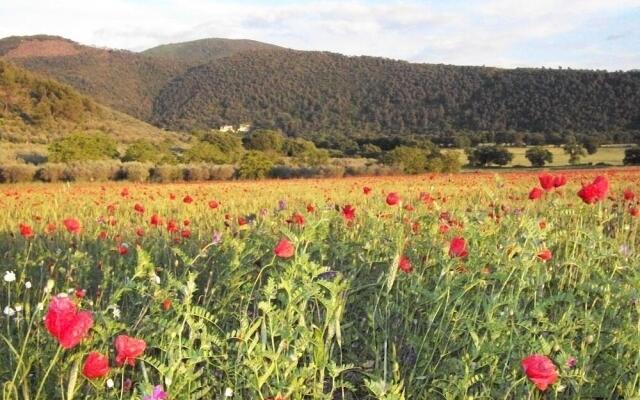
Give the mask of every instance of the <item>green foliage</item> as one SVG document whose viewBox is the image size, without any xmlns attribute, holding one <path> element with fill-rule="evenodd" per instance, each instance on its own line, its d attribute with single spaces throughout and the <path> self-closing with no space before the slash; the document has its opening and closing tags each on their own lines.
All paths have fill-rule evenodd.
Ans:
<svg viewBox="0 0 640 400">
<path fill-rule="evenodd" d="M 209 143 L 219 148 L 228 158 L 230 162 L 237 162 L 242 156 L 245 150 L 243 146 L 241 137 L 236 134 L 227 132 L 213 131 L 215 132 L 208 132 L 201 137 L 202 141 Z"/>
<path fill-rule="evenodd" d="M 625 150 L 625 154 L 623 162 L 624 165 L 640 165 L 640 148 L 636 147 L 634 147 Z"/>
<path fill-rule="evenodd" d="M 245 140 L 245 147 L 250 150 L 278 153 L 282 153 L 285 143 L 285 139 L 281 132 L 276 131 L 259 129 L 251 133 Z"/>
<path fill-rule="evenodd" d="M 575 136 L 570 136 L 567 140 L 566 144 L 563 147 L 564 152 L 569 156 L 569 163 L 572 165 L 579 164 L 580 158 L 586 156 L 586 152 L 583 146 L 577 142 Z"/>
<path fill-rule="evenodd" d="M 504 166 L 510 163 L 513 158 L 513 154 L 511 153 L 505 148 L 501 146 L 479 146 L 473 149 L 469 149 L 468 154 L 468 159 L 471 166 L 478 167 L 486 167 L 493 164 L 493 165 Z"/>
<path fill-rule="evenodd" d="M 268 176 L 275 162 L 274 161 L 273 157 L 263 152 L 257 151 L 248 151 L 241 159 L 238 170 L 238 177 L 242 179 L 261 179 Z"/>
<path fill-rule="evenodd" d="M 329 152 L 325 149 L 318 149 L 313 142 L 299 138 L 297 139 L 287 139 L 283 147 L 283 151 L 285 155 L 293 158 L 295 162 L 299 165 L 314 167 L 326 164 L 329 160 Z"/>
<path fill-rule="evenodd" d="M 183 157 L 186 162 L 203 162 L 215 164 L 226 164 L 230 162 L 230 156 L 216 145 L 205 142 L 198 142 L 200 143 L 195 143 L 185 152 Z"/>
<path fill-rule="evenodd" d="M 49 160 L 53 162 L 61 162 L 66 163 L 76 161 L 86 161 L 118 158 L 119 154 L 115 140 L 99 132 L 91 133 L 74 133 L 53 141 L 49 148 Z"/>
<path fill-rule="evenodd" d="M 586 150 L 587 154 L 591 155 L 595 154 L 598 150 L 598 149 L 601 144 L 601 138 L 597 136 L 593 135 L 588 135 L 590 136 L 585 136 L 582 142 L 582 144 Z"/>
<path fill-rule="evenodd" d="M 525 154 L 526 158 L 530 161 L 531 165 L 535 167 L 543 167 L 547 163 L 553 163 L 553 154 L 547 149 L 543 147 L 535 146 L 537 147 L 531 147 L 526 150 Z"/>
<path fill-rule="evenodd" d="M 416 147 L 400 146 L 386 153 L 383 160 L 385 164 L 401 167 L 404 172 L 410 174 L 417 174 L 425 171 L 427 166 L 427 155 L 425 150 Z"/>
<path fill-rule="evenodd" d="M 122 159 L 125 162 L 135 161 L 144 163 L 165 164 L 174 164 L 178 162 L 175 156 L 171 151 L 169 143 L 155 143 L 148 140 L 138 140 L 128 146 Z"/>
</svg>

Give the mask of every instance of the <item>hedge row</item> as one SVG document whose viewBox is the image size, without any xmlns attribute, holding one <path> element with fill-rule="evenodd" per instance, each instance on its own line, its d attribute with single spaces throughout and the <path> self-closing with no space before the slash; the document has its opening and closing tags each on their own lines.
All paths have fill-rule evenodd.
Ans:
<svg viewBox="0 0 640 400">
<path fill-rule="evenodd" d="M 231 165 L 194 164 L 176 165 L 155 165 L 136 162 L 97 161 L 93 162 L 64 164 L 48 163 L 38 166 L 27 164 L 18 164 L 0 165 L 0 183 L 15 183 L 36 181 L 47 182 L 65 182 L 110 181 L 125 180 L 135 182 L 169 182 L 190 181 L 229 180 L 237 178 L 237 168 Z M 369 175 L 391 175 L 402 174 L 400 169 L 378 165 L 362 166 L 358 167 L 337 165 L 331 165 L 311 168 L 276 165 L 271 170 L 270 177 L 278 179 L 334 177 Z"/>
</svg>

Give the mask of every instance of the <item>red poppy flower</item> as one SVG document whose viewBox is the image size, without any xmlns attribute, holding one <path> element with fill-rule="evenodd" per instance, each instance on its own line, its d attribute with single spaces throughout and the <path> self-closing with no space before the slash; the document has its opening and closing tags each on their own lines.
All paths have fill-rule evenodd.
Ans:
<svg viewBox="0 0 640 400">
<path fill-rule="evenodd" d="M 606 199 L 607 194 L 609 190 L 609 183 L 606 177 L 602 176 L 597 176 L 591 184 L 585 185 L 580 189 L 577 194 L 585 203 L 590 204 Z"/>
<path fill-rule="evenodd" d="M 77 219 L 73 218 L 68 218 L 63 221 L 63 223 L 68 232 L 72 233 L 73 234 L 78 234 L 81 232 L 82 228 L 81 224 Z"/>
<path fill-rule="evenodd" d="M 425 192 L 421 192 L 419 196 L 420 201 L 425 204 L 429 204 L 433 202 L 434 199 L 433 198 L 430 194 Z"/>
<path fill-rule="evenodd" d="M 363 188 L 363 192 L 366 196 L 367 195 L 373 190 L 370 187 L 366 186 L 364 186 Z"/>
<path fill-rule="evenodd" d="M 555 176 L 553 182 L 553 186 L 556 188 L 558 188 L 565 185 L 567 183 L 567 179 L 566 176 L 562 175 L 557 175 L 559 176 Z"/>
<path fill-rule="evenodd" d="M 20 224 L 19 226 L 20 230 L 20 234 L 25 238 L 28 239 L 33 237 L 34 236 L 34 232 L 32 228 L 28 225 L 24 224 Z"/>
<path fill-rule="evenodd" d="M 315 211 L 315 205 L 311 203 L 307 204 L 306 208 L 307 212 L 312 213 Z"/>
<path fill-rule="evenodd" d="M 122 197 L 126 197 L 130 195 L 128 188 L 126 187 L 124 188 L 123 188 L 120 194 Z"/>
<path fill-rule="evenodd" d="M 539 179 L 540 185 L 545 191 L 549 191 L 553 189 L 554 187 L 554 178 L 551 174 L 546 173 L 544 174 L 539 175 Z"/>
<path fill-rule="evenodd" d="M 124 335 L 120 335 L 115 339 L 116 357 L 116 363 L 120 366 L 126 363 L 131 366 L 135 366 L 135 359 L 142 355 L 146 348 L 146 342 L 143 340 Z"/>
<path fill-rule="evenodd" d="M 450 226 L 446 224 L 440 224 L 438 230 L 440 234 L 444 234 L 448 232 L 450 228 Z"/>
<path fill-rule="evenodd" d="M 638 208 L 636 207 L 631 207 L 629 210 L 630 215 L 634 217 L 636 217 L 640 215 L 640 212 Z"/>
<path fill-rule="evenodd" d="M 137 202 L 134 206 L 134 211 L 140 214 L 143 214 L 145 211 L 145 207 L 138 203 Z"/>
<path fill-rule="evenodd" d="M 289 258 L 293 256 L 295 251 L 295 247 L 290 241 L 283 237 L 279 242 L 274 249 L 274 252 L 277 257 L 284 258 Z"/>
<path fill-rule="evenodd" d="M 171 233 L 174 233 L 178 231 L 178 225 L 175 221 L 171 220 L 167 222 L 167 231 Z"/>
<path fill-rule="evenodd" d="M 537 257 L 541 260 L 545 262 L 546 262 L 552 259 L 552 253 L 549 249 L 545 249 L 538 253 Z"/>
<path fill-rule="evenodd" d="M 386 199 L 386 203 L 390 206 L 393 206 L 397 205 L 400 200 L 400 196 L 395 192 L 391 192 L 387 195 Z"/>
<path fill-rule="evenodd" d="M 541 220 L 539 222 L 539 228 L 541 229 L 545 229 L 547 225 L 546 222 L 547 221 Z"/>
<path fill-rule="evenodd" d="M 399 269 L 406 273 L 408 273 L 412 272 L 412 267 L 410 259 L 406 256 L 402 256 L 400 259 L 399 264 Z"/>
<path fill-rule="evenodd" d="M 83 365 L 82 373 L 86 378 L 90 379 L 94 379 L 101 378 L 105 376 L 109 373 L 109 358 L 98 352 L 92 351 L 94 352 L 89 353 Z"/>
<path fill-rule="evenodd" d="M 405 210 L 410 212 L 414 211 L 414 207 L 410 204 L 406 204 L 404 207 Z"/>
<path fill-rule="evenodd" d="M 556 367 L 550 359 L 543 355 L 535 354 L 529 356 L 521 361 L 522 367 L 529 380 L 535 384 L 539 390 L 544 391 L 558 380 L 558 375 Z"/>
<path fill-rule="evenodd" d="M 45 316 L 45 325 L 50 334 L 57 339 L 60 345 L 66 349 L 71 349 L 81 342 L 93 325 L 93 318 L 90 312 L 84 311 L 78 312 L 76 306 L 68 297 L 56 296 L 51 299 L 48 310 Z"/>
<path fill-rule="evenodd" d="M 135 232 L 138 237 L 144 237 L 145 233 L 143 229 L 139 227 L 140 228 L 137 228 Z"/>
<path fill-rule="evenodd" d="M 247 224 L 247 222 L 246 218 L 242 217 L 238 217 L 237 220 L 239 226 L 242 226 Z"/>
<path fill-rule="evenodd" d="M 162 221 L 160 217 L 156 214 L 155 214 L 151 216 L 150 220 L 150 224 L 154 226 L 157 226 L 162 225 Z"/>
<path fill-rule="evenodd" d="M 120 244 L 122 245 L 118 245 L 117 248 L 118 253 L 123 256 L 128 254 L 129 250 L 127 246 Z"/>
<path fill-rule="evenodd" d="M 215 200 L 210 200 L 208 204 L 209 208 L 213 209 L 217 209 L 219 207 L 219 203 Z"/>
<path fill-rule="evenodd" d="M 450 241 L 449 254 L 452 257 L 459 257 L 463 258 L 468 256 L 468 251 L 465 239 L 461 237 L 455 237 Z"/>
<path fill-rule="evenodd" d="M 162 308 L 164 311 L 168 311 L 171 307 L 172 303 L 171 299 L 165 299 L 162 303 Z"/>
<path fill-rule="evenodd" d="M 355 217 L 355 213 L 356 209 L 349 204 L 346 204 L 342 209 L 342 214 L 343 218 L 347 221 L 353 221 Z"/>
<path fill-rule="evenodd" d="M 529 199 L 532 200 L 536 200 L 540 199 L 543 195 L 544 194 L 543 190 L 537 187 L 536 187 L 532 189 L 529 194 Z"/>
<path fill-rule="evenodd" d="M 183 198 L 183 202 L 187 204 L 189 204 L 193 202 L 193 198 L 189 195 L 187 195 Z"/>
<path fill-rule="evenodd" d="M 75 296 L 78 298 L 84 298 L 86 295 L 86 291 L 85 289 L 77 288 L 75 291 Z"/>
<path fill-rule="evenodd" d="M 288 223 L 293 224 L 300 226 L 304 226 L 305 222 L 304 216 L 297 212 L 295 212 L 290 219 L 287 220 Z"/>
<path fill-rule="evenodd" d="M 635 196 L 634 192 L 629 189 L 625 189 L 623 193 L 624 199 L 626 201 L 630 201 L 634 200 Z"/>
<path fill-rule="evenodd" d="M 183 229 L 181 232 L 181 237 L 185 238 L 190 238 L 191 236 L 191 231 L 188 229 Z"/>
</svg>

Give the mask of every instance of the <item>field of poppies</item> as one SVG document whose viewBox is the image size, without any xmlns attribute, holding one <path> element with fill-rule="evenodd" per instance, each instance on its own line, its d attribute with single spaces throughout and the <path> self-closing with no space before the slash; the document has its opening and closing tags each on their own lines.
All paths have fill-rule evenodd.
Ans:
<svg viewBox="0 0 640 400">
<path fill-rule="evenodd" d="M 471 173 L 451 175 L 186 184 L 38 184 L 0 187 L 0 367 L 3 400 L 102 399 L 526 399 L 640 399 L 640 268 L 638 248 L 640 169 L 620 169 L 542 173 Z"/>
</svg>

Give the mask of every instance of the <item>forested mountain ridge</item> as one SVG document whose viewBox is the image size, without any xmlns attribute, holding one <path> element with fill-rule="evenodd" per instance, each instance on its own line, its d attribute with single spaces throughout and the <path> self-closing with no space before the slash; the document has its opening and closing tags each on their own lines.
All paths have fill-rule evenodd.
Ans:
<svg viewBox="0 0 640 400">
<path fill-rule="evenodd" d="M 154 105 L 153 121 L 159 125 L 176 129 L 208 128 L 228 124 L 250 122 L 275 126 L 290 134 L 324 131 L 348 132 L 353 135 L 370 131 L 386 135 L 407 133 L 428 134 L 440 131 L 493 131 L 508 130 L 530 132 L 570 131 L 593 132 L 640 129 L 640 73 L 544 69 L 505 69 L 412 63 L 372 57 L 349 57 L 332 53 L 279 50 L 238 54 L 193 68 L 170 82 L 159 94 Z"/>
</svg>

